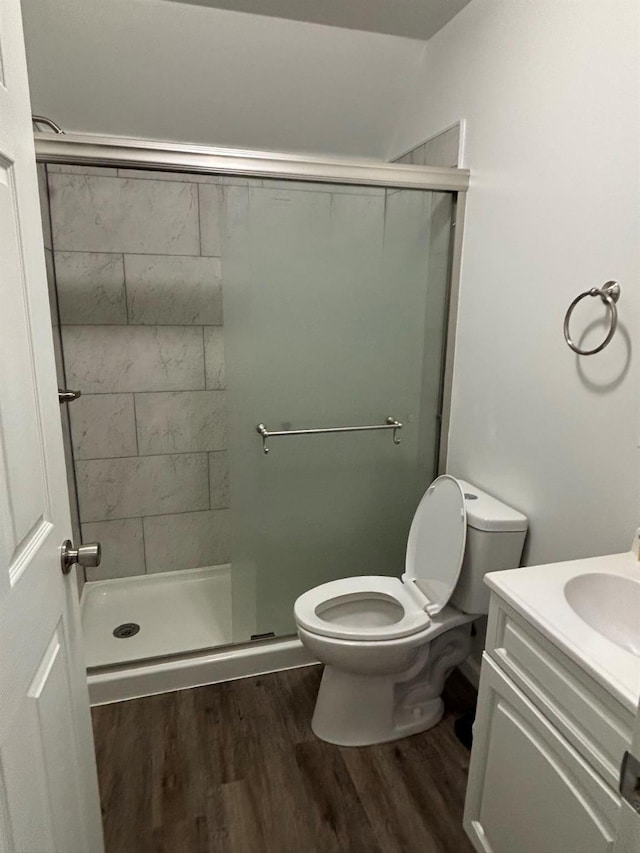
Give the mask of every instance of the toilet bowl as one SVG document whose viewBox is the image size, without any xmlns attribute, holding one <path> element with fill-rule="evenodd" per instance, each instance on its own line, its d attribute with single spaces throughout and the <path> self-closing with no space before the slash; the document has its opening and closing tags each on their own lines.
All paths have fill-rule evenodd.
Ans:
<svg viewBox="0 0 640 853">
<path fill-rule="evenodd" d="M 446 677 L 469 653 L 471 624 L 489 605 L 481 580 L 486 572 L 518 566 L 527 527 L 526 517 L 468 483 L 444 474 L 432 483 L 417 507 L 409 534 L 403 578 L 380 576 L 361 576 L 341 579 L 320 585 L 298 597 L 293 609 L 301 642 L 325 666 L 312 721 L 312 729 L 320 739 L 343 746 L 360 746 L 394 740 L 429 728 L 439 722 L 444 711 L 441 695 Z"/>
</svg>

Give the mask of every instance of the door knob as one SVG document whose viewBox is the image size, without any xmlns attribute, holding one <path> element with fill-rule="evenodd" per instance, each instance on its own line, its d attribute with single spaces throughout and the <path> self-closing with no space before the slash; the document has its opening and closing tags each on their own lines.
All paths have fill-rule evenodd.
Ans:
<svg viewBox="0 0 640 853">
<path fill-rule="evenodd" d="M 76 563 L 84 567 L 95 567 L 100 565 L 101 559 L 101 547 L 100 543 L 94 543 L 84 544 L 74 549 L 70 540 L 65 540 L 61 547 L 61 566 L 63 574 L 68 574 L 71 570 L 72 566 Z"/>
</svg>

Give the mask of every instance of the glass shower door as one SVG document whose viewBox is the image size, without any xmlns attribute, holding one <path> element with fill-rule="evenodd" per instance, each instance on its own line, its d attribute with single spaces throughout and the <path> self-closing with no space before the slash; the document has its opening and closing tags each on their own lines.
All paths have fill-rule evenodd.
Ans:
<svg viewBox="0 0 640 853">
<path fill-rule="evenodd" d="M 263 180 L 262 186 L 225 187 L 222 261 L 225 278 L 225 346 L 229 411 L 234 617 L 234 641 L 265 634 L 286 635 L 295 632 L 292 607 L 296 597 L 317 584 L 343 577 L 365 574 L 401 575 L 410 520 L 420 496 L 435 474 L 449 280 L 449 250 L 452 197 L 445 193 Z M 265 456 L 257 424 L 280 430 L 383 424 L 389 416 L 401 421 L 400 444 L 394 444 L 391 430 L 275 437 L 268 440 L 269 454 Z"/>
</svg>

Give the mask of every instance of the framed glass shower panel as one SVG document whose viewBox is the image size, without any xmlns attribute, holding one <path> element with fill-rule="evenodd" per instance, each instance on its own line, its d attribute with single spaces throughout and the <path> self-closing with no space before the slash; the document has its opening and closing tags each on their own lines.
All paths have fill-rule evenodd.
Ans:
<svg viewBox="0 0 640 853">
<path fill-rule="evenodd" d="M 441 399 L 443 353 L 448 301 L 452 194 L 263 179 L 254 186 L 226 187 L 222 241 L 231 495 L 234 641 L 257 635 L 285 635 L 294 632 L 293 603 L 298 595 L 318 584 L 346 576 L 376 574 L 401 575 L 406 539 L 415 505 L 435 473 Z M 267 456 L 256 425 L 275 431 L 383 424 L 390 417 L 402 423 L 397 445 L 390 430 L 271 437 Z"/>
</svg>

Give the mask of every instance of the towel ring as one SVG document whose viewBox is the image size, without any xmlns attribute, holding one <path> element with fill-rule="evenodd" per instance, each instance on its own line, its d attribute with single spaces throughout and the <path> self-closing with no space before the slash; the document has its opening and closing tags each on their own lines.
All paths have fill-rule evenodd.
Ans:
<svg viewBox="0 0 640 853">
<path fill-rule="evenodd" d="M 605 348 L 610 342 L 617 328 L 618 316 L 616 304 L 620 297 L 620 284 L 615 281 L 608 281 L 600 288 L 593 288 L 582 293 L 572 301 L 566 313 L 564 321 L 564 336 L 567 344 L 578 355 L 586 356 L 596 354 Z M 599 296 L 608 309 L 610 320 L 610 327 L 606 336 L 600 345 L 590 350 L 581 350 L 571 339 L 569 328 L 570 319 L 573 311 L 579 302 L 587 296 L 595 297 Z"/>
</svg>

